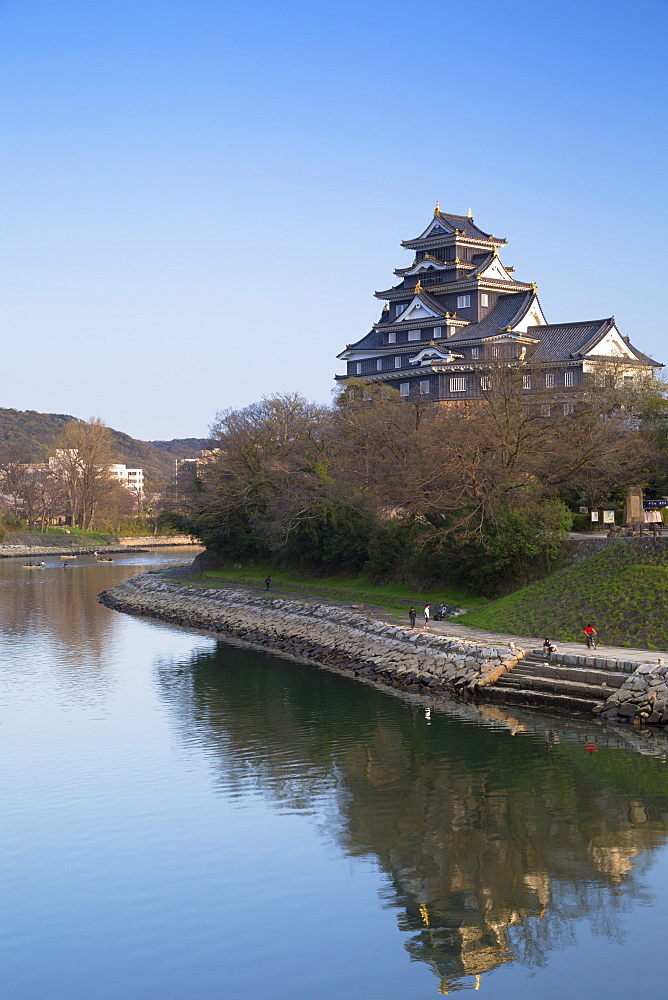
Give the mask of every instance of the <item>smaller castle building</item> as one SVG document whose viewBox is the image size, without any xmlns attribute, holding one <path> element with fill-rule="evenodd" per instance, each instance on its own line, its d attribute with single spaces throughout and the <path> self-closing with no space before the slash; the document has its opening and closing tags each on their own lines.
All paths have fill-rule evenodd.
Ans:
<svg viewBox="0 0 668 1000">
<path fill-rule="evenodd" d="M 472 217 L 444 213 L 437 204 L 432 220 L 420 235 L 400 245 L 414 252 L 414 261 L 407 267 L 394 270 L 399 283 L 374 294 L 385 303 L 379 320 L 367 334 L 337 356 L 346 363 L 346 373 L 335 376 L 338 382 L 359 379 L 390 384 L 408 399 L 419 396 L 441 403 L 480 398 L 490 386 L 489 370 L 500 361 L 522 364 L 524 390 L 541 388 L 568 391 L 582 384 L 586 374 L 605 364 L 619 363 L 624 378 L 634 379 L 639 372 L 649 372 L 664 367 L 640 351 L 619 331 L 614 317 L 557 324 L 548 323 L 540 304 L 535 283 L 518 282 L 511 267 L 503 264 L 500 254 L 508 241 L 479 229 Z"/>
</svg>

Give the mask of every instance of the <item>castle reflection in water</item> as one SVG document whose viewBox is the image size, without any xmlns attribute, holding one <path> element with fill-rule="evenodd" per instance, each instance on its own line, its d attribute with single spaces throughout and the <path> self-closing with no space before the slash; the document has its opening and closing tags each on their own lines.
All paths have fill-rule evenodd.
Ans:
<svg viewBox="0 0 668 1000">
<path fill-rule="evenodd" d="M 531 731 L 497 709 L 481 709 L 481 719 L 464 707 L 432 712 L 428 724 L 423 708 L 339 676 L 220 643 L 215 652 L 199 654 L 189 662 L 157 664 L 159 684 L 183 739 L 217 747 L 216 772 L 221 785 L 258 789 L 280 808 L 309 809 L 315 801 L 332 800 L 328 831 L 349 856 L 375 859 L 388 878 L 387 904 L 395 907 L 411 958 L 429 964 L 443 994 L 480 985 L 483 975 L 509 961 L 537 967 L 545 962 L 550 951 L 574 941 L 576 922 L 587 920 L 595 933 L 621 939 L 619 914 L 651 896 L 646 873 L 668 833 L 668 777 L 662 756 L 623 750 L 624 741 L 645 750 L 642 736 L 593 729 L 621 747 L 586 748 L 588 725 L 548 720 Z M 487 724 L 495 714 L 499 725 Z"/>
</svg>

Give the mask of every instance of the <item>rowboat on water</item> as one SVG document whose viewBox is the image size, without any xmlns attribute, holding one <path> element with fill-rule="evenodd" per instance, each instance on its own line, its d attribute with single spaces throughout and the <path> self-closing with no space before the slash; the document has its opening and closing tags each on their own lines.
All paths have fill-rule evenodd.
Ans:
<svg viewBox="0 0 668 1000">
<path fill-rule="evenodd" d="M 78 555 L 74 555 L 66 554 L 59 557 L 62 559 L 76 559 Z"/>
<path fill-rule="evenodd" d="M 22 567 L 25 569 L 41 569 L 45 568 L 46 565 L 43 561 L 42 563 L 34 564 L 26 564 Z"/>
<path fill-rule="evenodd" d="M 97 561 L 100 563 L 112 563 L 115 561 L 111 558 L 99 558 Z"/>
</svg>

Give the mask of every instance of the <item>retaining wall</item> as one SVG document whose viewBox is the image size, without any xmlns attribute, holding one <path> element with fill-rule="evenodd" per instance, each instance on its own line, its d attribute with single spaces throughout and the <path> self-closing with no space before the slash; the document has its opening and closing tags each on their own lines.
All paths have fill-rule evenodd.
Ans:
<svg viewBox="0 0 668 1000">
<path fill-rule="evenodd" d="M 474 694 L 476 690 L 494 681 L 523 657 L 526 652 L 511 643 L 486 643 L 421 632 L 370 618 L 346 608 L 277 598 L 268 595 L 182 585 L 162 574 L 149 573 L 124 582 L 99 595 L 101 602 L 114 609 L 233 637 L 256 645 L 350 673 L 357 677 L 404 691 L 421 694 Z"/>
<path fill-rule="evenodd" d="M 186 535 L 168 536 L 150 535 L 148 536 L 127 536 L 119 537 L 119 542 L 127 547 L 139 547 L 144 548 L 149 547 L 201 545 L 201 542 L 196 538 Z"/>
</svg>

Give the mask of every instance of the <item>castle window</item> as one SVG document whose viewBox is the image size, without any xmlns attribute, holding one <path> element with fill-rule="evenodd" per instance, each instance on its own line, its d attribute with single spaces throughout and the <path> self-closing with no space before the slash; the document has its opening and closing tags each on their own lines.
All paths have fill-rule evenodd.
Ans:
<svg viewBox="0 0 668 1000">
<path fill-rule="evenodd" d="M 408 341 L 419 341 L 421 338 L 421 330 L 409 330 L 408 333 Z"/>
<path fill-rule="evenodd" d="M 480 301 L 481 307 L 488 307 L 489 305 L 489 297 L 488 293 L 481 293 L 481 297 Z"/>
<path fill-rule="evenodd" d="M 530 374 L 523 374 L 523 388 L 526 390 L 530 390 L 532 387 L 532 380 Z"/>
<path fill-rule="evenodd" d="M 496 346 L 492 348 L 492 357 L 497 358 L 500 356 L 501 351 L 500 347 Z"/>
<path fill-rule="evenodd" d="M 405 397 L 409 396 L 410 392 L 410 383 L 401 383 L 399 387 L 400 394 Z"/>
<path fill-rule="evenodd" d="M 356 373 L 357 375 L 361 375 L 362 371 L 362 363 L 357 361 L 356 366 Z"/>
<path fill-rule="evenodd" d="M 403 313 L 407 307 L 408 303 L 397 303 L 395 306 L 395 317 L 399 317 Z"/>
<path fill-rule="evenodd" d="M 402 366 L 402 359 L 400 356 L 396 356 L 394 360 L 394 365 L 396 369 L 400 369 Z"/>
<path fill-rule="evenodd" d="M 383 368 L 383 362 L 380 358 L 376 360 L 376 370 L 380 372 Z"/>
<path fill-rule="evenodd" d="M 420 394 L 430 394 L 430 380 L 424 380 L 419 382 L 419 390 Z"/>
<path fill-rule="evenodd" d="M 471 351 L 471 356 L 472 358 L 477 360 L 480 356 L 480 349 L 477 347 L 473 347 Z"/>
<path fill-rule="evenodd" d="M 564 386 L 573 386 L 573 371 L 566 371 L 564 375 Z"/>
<path fill-rule="evenodd" d="M 545 380 L 546 388 L 553 388 L 555 384 L 555 377 L 553 373 L 546 373 Z"/>
<path fill-rule="evenodd" d="M 480 379 L 480 386 L 483 391 L 487 391 L 491 390 L 492 386 L 492 381 L 491 377 L 487 376 L 482 376 Z"/>
<path fill-rule="evenodd" d="M 457 308 L 470 308 L 470 294 L 466 295 L 459 295 L 457 298 Z"/>
<path fill-rule="evenodd" d="M 387 342 L 390 343 L 396 343 L 396 331 L 390 331 L 392 332 L 388 332 L 388 338 Z"/>
<path fill-rule="evenodd" d="M 454 378 L 450 378 L 450 392 L 461 392 L 466 391 L 466 377 L 460 377 Z"/>
<path fill-rule="evenodd" d="M 442 328 L 440 327 L 436 327 L 435 329 L 434 327 L 433 335 L 434 339 L 439 339 L 442 335 Z"/>
<path fill-rule="evenodd" d="M 574 408 L 575 408 L 573 403 L 564 403 L 564 415 L 566 416 L 570 415 L 574 413 Z"/>
</svg>

